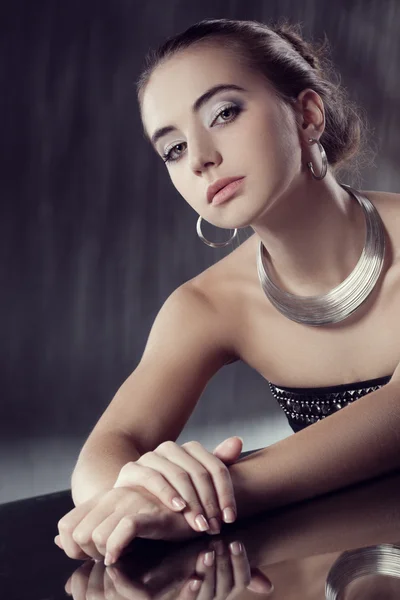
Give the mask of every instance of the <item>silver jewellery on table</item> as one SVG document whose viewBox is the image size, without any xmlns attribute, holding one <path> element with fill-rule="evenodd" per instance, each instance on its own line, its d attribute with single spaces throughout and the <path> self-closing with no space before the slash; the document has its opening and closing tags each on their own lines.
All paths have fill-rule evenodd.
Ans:
<svg viewBox="0 0 400 600">
<path fill-rule="evenodd" d="M 317 326 L 340 322 L 354 312 L 368 297 L 372 291 L 380 275 L 383 265 L 385 253 L 385 239 L 383 223 L 377 210 L 370 200 L 356 190 L 345 184 L 339 184 L 345 189 L 358 201 L 364 213 L 366 221 L 366 240 L 360 259 L 352 272 L 343 282 L 326 294 L 314 296 L 298 296 L 282 290 L 277 287 L 269 277 L 264 259 L 264 246 L 260 240 L 257 253 L 257 270 L 259 279 L 265 294 L 278 311 L 291 320 L 306 325 Z M 324 178 L 327 172 L 327 159 L 326 154 L 319 140 L 309 139 L 310 144 L 317 143 L 321 152 L 322 162 L 322 169 L 320 175 L 316 176 L 311 162 L 306 163 L 314 178 L 320 180 Z M 222 243 L 212 243 L 205 239 L 200 229 L 201 216 L 197 223 L 197 232 L 200 238 L 208 245 L 214 247 L 225 246 L 232 242 L 237 232 L 237 228 L 229 241 Z"/>
<path fill-rule="evenodd" d="M 325 596 L 326 600 L 337 600 L 344 597 L 346 587 L 355 580 L 361 577 L 373 574 L 390 576 L 400 578 L 400 546 L 392 544 L 382 544 L 374 546 L 366 547 L 344 552 L 333 564 L 328 574 L 325 585 Z"/>
</svg>

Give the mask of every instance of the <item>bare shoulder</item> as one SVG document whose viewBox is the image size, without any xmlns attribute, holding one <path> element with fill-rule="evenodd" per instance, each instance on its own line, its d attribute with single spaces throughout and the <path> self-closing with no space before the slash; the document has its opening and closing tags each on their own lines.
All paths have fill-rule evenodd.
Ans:
<svg viewBox="0 0 400 600">
<path fill-rule="evenodd" d="M 400 258 L 400 193 L 376 191 L 369 191 L 361 191 L 374 205 L 378 211 L 388 233 L 395 257 Z"/>
<path fill-rule="evenodd" d="M 374 203 L 379 210 L 380 208 L 383 212 L 382 217 L 389 214 L 394 215 L 400 215 L 400 193 L 392 192 L 387 192 L 371 190 L 363 190 L 362 193 Z"/>
<path fill-rule="evenodd" d="M 217 261 L 210 267 L 205 270 L 188 282 L 215 310 L 221 313 L 221 311 L 226 312 L 227 307 L 226 302 L 226 298 L 237 293 L 238 289 L 238 284 L 243 285 L 249 272 L 249 260 L 254 262 L 255 265 L 257 237 L 253 234 L 223 258 Z"/>
<path fill-rule="evenodd" d="M 203 354 L 208 353 L 214 363 L 220 366 L 231 361 L 236 354 L 232 344 L 232 339 L 228 321 L 224 317 L 224 311 L 218 300 L 218 291 L 215 285 L 217 278 L 213 277 L 212 267 L 211 272 L 207 270 L 183 284 L 172 293 L 164 306 L 169 305 L 169 314 L 179 314 L 180 327 L 186 330 L 186 334 L 196 338 Z"/>
<path fill-rule="evenodd" d="M 256 264 L 257 236 L 253 234 L 223 258 L 219 260 L 188 282 L 212 309 L 217 318 L 220 331 L 224 332 L 226 343 L 230 350 L 230 357 L 228 362 L 241 359 L 238 339 L 246 311 L 246 307 L 251 307 L 254 292 L 258 290 L 258 284 Z"/>
</svg>

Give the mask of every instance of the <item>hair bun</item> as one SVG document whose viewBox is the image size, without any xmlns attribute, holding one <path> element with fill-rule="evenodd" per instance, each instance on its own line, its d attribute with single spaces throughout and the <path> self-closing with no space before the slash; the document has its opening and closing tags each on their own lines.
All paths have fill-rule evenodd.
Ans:
<svg viewBox="0 0 400 600">
<path fill-rule="evenodd" d="M 287 41 L 310 65 L 310 66 L 316 70 L 321 70 L 321 64 L 316 51 L 311 44 L 303 39 L 301 32 L 300 27 L 289 23 L 283 23 L 272 28 L 274 32 Z"/>
</svg>

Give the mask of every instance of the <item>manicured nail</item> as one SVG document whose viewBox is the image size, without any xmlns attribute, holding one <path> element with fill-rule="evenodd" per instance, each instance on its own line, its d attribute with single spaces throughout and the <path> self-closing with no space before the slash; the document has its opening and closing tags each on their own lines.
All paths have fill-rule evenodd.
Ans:
<svg viewBox="0 0 400 600">
<path fill-rule="evenodd" d="M 177 497 L 176 497 L 172 500 L 172 504 L 173 504 L 175 508 L 182 509 L 186 507 L 186 503 L 181 499 Z"/>
<path fill-rule="evenodd" d="M 203 581 L 197 580 L 192 580 L 189 586 L 192 591 L 197 591 L 200 589 L 202 582 Z"/>
<path fill-rule="evenodd" d="M 235 513 L 233 509 L 234 508 L 228 507 L 230 508 L 226 508 L 223 510 L 223 514 L 224 522 L 227 523 L 231 523 L 235 521 L 236 517 Z"/>
<path fill-rule="evenodd" d="M 215 551 L 208 551 L 210 552 L 206 552 L 203 562 L 205 563 L 203 564 L 207 566 L 211 566 L 214 564 L 215 556 Z"/>
<path fill-rule="evenodd" d="M 109 566 L 114 562 L 113 559 L 112 555 L 110 553 L 106 553 L 105 559 L 104 562 L 105 566 Z"/>
<path fill-rule="evenodd" d="M 205 531 L 209 529 L 209 526 L 207 521 L 203 515 L 198 515 L 195 520 L 195 521 L 197 525 L 201 531 Z"/>
<path fill-rule="evenodd" d="M 240 555 L 243 551 L 243 547 L 241 543 L 238 541 L 236 541 L 229 544 L 230 553 L 236 556 Z"/>
</svg>

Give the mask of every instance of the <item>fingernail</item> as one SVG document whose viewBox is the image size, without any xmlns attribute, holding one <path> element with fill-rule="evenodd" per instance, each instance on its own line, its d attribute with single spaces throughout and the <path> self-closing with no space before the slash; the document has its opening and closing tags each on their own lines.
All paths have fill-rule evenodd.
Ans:
<svg viewBox="0 0 400 600">
<path fill-rule="evenodd" d="M 179 509 L 182 509 L 186 507 L 186 503 L 184 501 L 177 497 L 175 497 L 172 501 L 173 506 Z"/>
<path fill-rule="evenodd" d="M 113 563 L 113 559 L 111 554 L 110 553 L 106 553 L 105 559 L 104 562 L 105 566 L 108 566 L 112 564 Z"/>
<path fill-rule="evenodd" d="M 213 517 L 209 519 L 209 522 L 211 530 L 210 533 L 215 535 L 216 534 L 220 533 L 220 525 L 218 519 L 214 517 Z"/>
<path fill-rule="evenodd" d="M 192 580 L 189 586 L 192 591 L 197 591 L 200 589 L 202 582 L 203 581 L 197 580 Z"/>
<path fill-rule="evenodd" d="M 233 509 L 234 508 L 228 507 L 230 508 L 225 508 L 223 511 L 223 518 L 225 523 L 231 523 L 235 521 L 236 517 L 235 513 Z"/>
<path fill-rule="evenodd" d="M 204 565 L 208 566 L 212 566 L 214 564 L 215 556 L 215 551 L 210 551 L 206 553 L 204 557 Z"/>
<path fill-rule="evenodd" d="M 197 525 L 201 531 L 205 531 L 209 529 L 209 526 L 207 521 L 203 515 L 198 515 L 195 520 L 195 521 Z"/>
<path fill-rule="evenodd" d="M 243 551 L 243 547 L 241 543 L 238 541 L 236 541 L 229 544 L 230 553 L 236 556 L 240 555 Z"/>
</svg>

